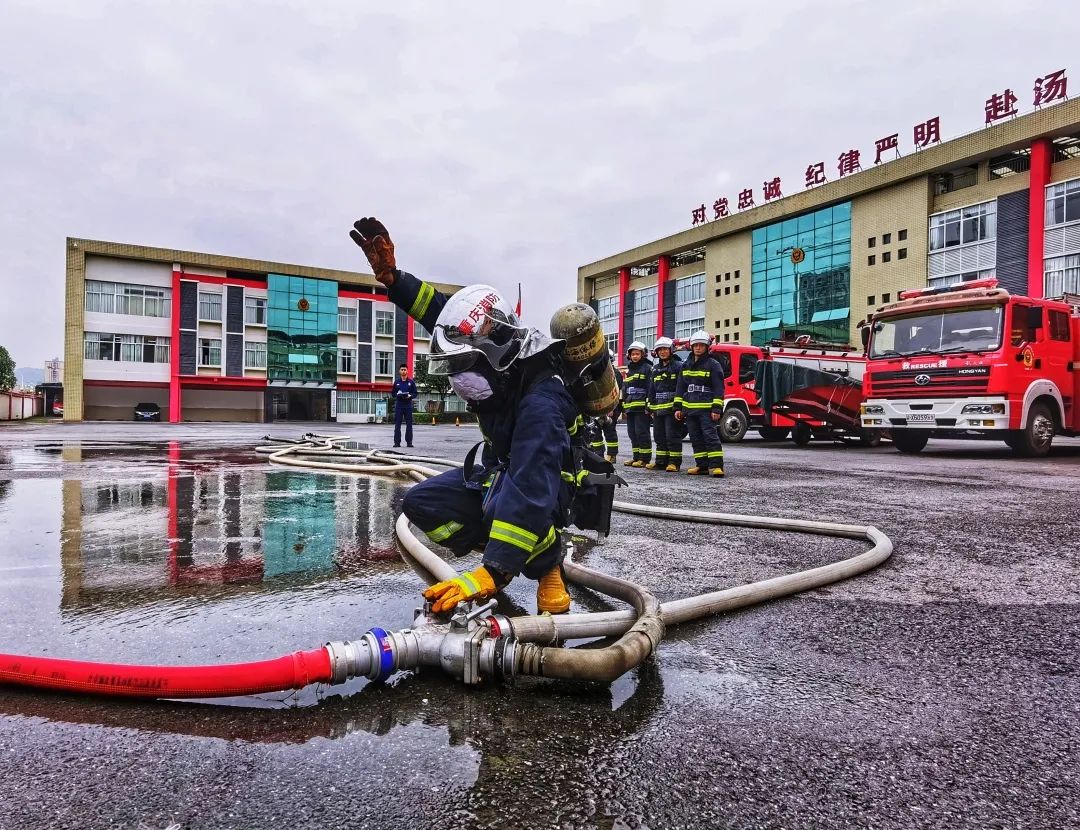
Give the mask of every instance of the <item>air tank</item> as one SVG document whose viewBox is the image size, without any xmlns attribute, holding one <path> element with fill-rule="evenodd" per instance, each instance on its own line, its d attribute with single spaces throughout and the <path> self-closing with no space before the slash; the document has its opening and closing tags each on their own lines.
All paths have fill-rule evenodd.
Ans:
<svg viewBox="0 0 1080 830">
<path fill-rule="evenodd" d="M 572 303 L 557 310 L 551 319 L 550 328 L 551 337 L 566 341 L 562 357 L 565 373 L 570 383 L 570 388 L 583 414 L 595 417 L 609 414 L 618 404 L 619 392 L 605 337 L 598 318 L 591 306 L 580 303 Z"/>
</svg>

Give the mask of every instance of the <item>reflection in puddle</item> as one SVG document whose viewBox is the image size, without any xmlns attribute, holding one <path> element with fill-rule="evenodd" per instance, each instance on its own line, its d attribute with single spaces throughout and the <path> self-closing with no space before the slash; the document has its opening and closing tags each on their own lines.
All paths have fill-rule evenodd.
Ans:
<svg viewBox="0 0 1080 830">
<path fill-rule="evenodd" d="M 140 451 L 130 471 L 102 480 L 65 479 L 62 486 L 62 606 L 70 611 L 91 606 L 128 606 L 150 602 L 157 596 L 202 586 L 234 586 L 241 591 L 256 586 L 263 591 L 371 570 L 402 570 L 393 538 L 394 501 L 402 492 L 399 484 L 387 480 L 313 474 L 273 468 L 250 456 L 187 450 L 173 444 L 163 451 Z M 100 453 L 115 461 L 115 449 L 64 449 L 64 462 L 94 462 Z"/>
</svg>

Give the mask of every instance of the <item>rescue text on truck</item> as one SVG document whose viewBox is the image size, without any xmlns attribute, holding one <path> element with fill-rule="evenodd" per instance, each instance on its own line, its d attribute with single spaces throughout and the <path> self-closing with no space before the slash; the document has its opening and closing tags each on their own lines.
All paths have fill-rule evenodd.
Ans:
<svg viewBox="0 0 1080 830">
<path fill-rule="evenodd" d="M 1012 295 L 991 278 L 948 287 L 901 292 L 899 301 L 876 310 L 863 330 L 869 360 L 864 377 L 862 424 L 866 428 L 890 431 L 894 445 L 902 452 L 921 452 L 930 437 L 999 437 L 1018 453 L 1031 456 L 1047 455 L 1054 435 L 1080 435 L 1080 315 L 1076 305 L 1061 299 L 1043 299 Z"/>
</svg>

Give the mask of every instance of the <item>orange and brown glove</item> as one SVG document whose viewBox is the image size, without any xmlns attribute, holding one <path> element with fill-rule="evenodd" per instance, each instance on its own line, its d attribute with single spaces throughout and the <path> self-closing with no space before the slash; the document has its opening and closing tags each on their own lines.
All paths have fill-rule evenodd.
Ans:
<svg viewBox="0 0 1080 830">
<path fill-rule="evenodd" d="M 472 571 L 462 573 L 458 577 L 435 584 L 423 592 L 424 599 L 433 603 L 432 611 L 437 614 L 452 611 L 460 602 L 488 599 L 504 586 L 497 586 L 495 578 L 485 567 L 481 566 Z"/>
<path fill-rule="evenodd" d="M 350 237 L 364 252 L 378 281 L 388 288 L 393 284 L 396 265 L 394 245 L 386 228 L 379 220 L 373 217 L 366 217 L 354 222 L 354 229 L 350 231 Z"/>
</svg>

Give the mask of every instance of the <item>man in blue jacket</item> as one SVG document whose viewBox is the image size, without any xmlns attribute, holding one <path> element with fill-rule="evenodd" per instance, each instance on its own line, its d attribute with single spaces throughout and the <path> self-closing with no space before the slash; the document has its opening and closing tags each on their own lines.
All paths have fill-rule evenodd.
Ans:
<svg viewBox="0 0 1080 830">
<path fill-rule="evenodd" d="M 584 425 L 578 407 L 559 374 L 562 342 L 520 324 L 512 305 L 489 285 L 471 285 L 449 297 L 396 266 L 394 248 L 386 228 L 375 218 L 364 218 L 356 222 L 349 236 L 364 250 L 377 280 L 388 288 L 388 298 L 432 333 L 429 372 L 448 375 L 452 387 L 476 415 L 484 440 L 479 459 L 474 448 L 462 468 L 450 470 L 412 486 L 403 499 L 403 513 L 431 539 L 461 556 L 473 549 L 483 550 L 483 565 L 430 587 L 424 594 L 437 614 L 451 611 L 461 602 L 487 599 L 506 586 L 517 573 L 538 581 L 537 606 L 540 612 L 563 613 L 571 604 L 561 572 L 562 548 L 558 531 L 566 525 L 576 485 L 573 440 L 580 444 Z"/>
<path fill-rule="evenodd" d="M 401 364 L 398 369 L 399 377 L 393 382 L 392 394 L 394 398 L 395 416 L 394 447 L 401 447 L 401 427 L 403 420 L 406 426 L 405 435 L 407 447 L 413 447 L 413 402 L 418 396 L 418 391 L 415 381 L 408 377 L 408 369 L 406 364 Z"/>
</svg>

